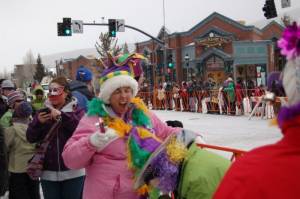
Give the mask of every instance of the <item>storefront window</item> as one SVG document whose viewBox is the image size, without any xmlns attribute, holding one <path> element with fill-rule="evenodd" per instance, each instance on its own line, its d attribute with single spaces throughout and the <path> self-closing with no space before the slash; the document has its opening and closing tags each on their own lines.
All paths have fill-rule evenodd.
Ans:
<svg viewBox="0 0 300 199">
<path fill-rule="evenodd" d="M 224 68 L 224 61 L 220 58 L 216 56 L 213 56 L 207 60 L 206 65 L 206 66 L 208 70 L 211 69 L 219 69 Z"/>
</svg>

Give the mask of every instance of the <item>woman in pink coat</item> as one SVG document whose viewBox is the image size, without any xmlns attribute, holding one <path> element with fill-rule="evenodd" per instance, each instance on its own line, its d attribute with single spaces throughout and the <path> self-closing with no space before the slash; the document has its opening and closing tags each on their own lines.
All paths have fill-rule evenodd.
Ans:
<svg viewBox="0 0 300 199">
<path fill-rule="evenodd" d="M 70 168 L 75 169 L 86 168 L 86 176 L 83 195 L 83 199 L 132 199 L 139 198 L 137 191 L 133 189 L 134 180 L 150 156 L 166 137 L 173 133 L 180 131 L 180 129 L 169 127 L 146 108 L 140 99 L 134 98 L 138 90 L 138 83 L 131 75 L 130 61 L 121 65 L 115 64 L 103 72 L 100 79 L 101 91 L 98 99 L 93 99 L 89 105 L 89 110 L 86 116 L 82 118 L 73 136 L 70 138 L 65 146 L 63 153 L 64 162 Z"/>
</svg>

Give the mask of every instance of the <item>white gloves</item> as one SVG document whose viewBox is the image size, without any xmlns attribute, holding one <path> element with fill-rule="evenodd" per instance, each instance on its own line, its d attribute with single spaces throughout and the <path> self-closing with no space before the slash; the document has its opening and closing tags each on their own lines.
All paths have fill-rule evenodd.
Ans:
<svg viewBox="0 0 300 199">
<path fill-rule="evenodd" d="M 195 143 L 200 144 L 206 144 L 206 143 L 203 138 L 203 137 L 198 135 L 195 139 Z"/>
<path fill-rule="evenodd" d="M 177 140 L 179 140 L 185 144 L 187 146 L 193 141 L 195 141 L 197 143 L 201 143 L 205 144 L 205 142 L 201 135 L 197 133 L 187 129 L 182 129 L 182 131 L 177 134 Z"/>
<path fill-rule="evenodd" d="M 99 130 L 95 132 L 91 135 L 89 140 L 90 140 L 91 145 L 92 145 L 97 148 L 97 151 L 101 151 L 103 149 L 110 143 L 118 138 L 118 135 L 117 135 L 115 130 L 111 128 L 104 128 L 106 129 L 105 133 L 101 133 Z"/>
</svg>

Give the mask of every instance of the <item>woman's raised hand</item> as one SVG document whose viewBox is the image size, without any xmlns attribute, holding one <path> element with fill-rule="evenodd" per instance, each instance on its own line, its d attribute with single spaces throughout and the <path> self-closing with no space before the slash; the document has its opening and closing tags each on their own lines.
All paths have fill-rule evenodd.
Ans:
<svg viewBox="0 0 300 199">
<path fill-rule="evenodd" d="M 51 112 L 49 113 L 43 112 L 39 112 L 38 114 L 38 118 L 39 122 L 44 123 L 51 120 L 52 119 Z"/>
<path fill-rule="evenodd" d="M 104 148 L 111 142 L 118 138 L 118 135 L 117 135 L 115 130 L 111 128 L 105 128 L 105 133 L 100 132 L 99 130 L 93 133 L 90 137 L 90 141 L 91 145 L 92 145 L 97 148 L 97 151 L 100 151 Z"/>
</svg>

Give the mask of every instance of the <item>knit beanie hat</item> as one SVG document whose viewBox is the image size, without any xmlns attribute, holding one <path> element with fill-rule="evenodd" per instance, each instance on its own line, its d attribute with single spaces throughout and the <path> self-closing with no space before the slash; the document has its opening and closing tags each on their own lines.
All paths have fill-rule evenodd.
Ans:
<svg viewBox="0 0 300 199">
<path fill-rule="evenodd" d="M 23 101 L 25 102 L 22 102 L 19 106 L 18 105 L 14 111 L 13 117 L 22 118 L 28 118 L 32 113 L 32 109 L 31 105 L 27 102 Z"/>
<path fill-rule="evenodd" d="M 87 82 L 92 80 L 92 72 L 87 68 L 82 65 L 78 68 L 78 69 L 76 73 L 76 80 L 84 82 Z"/>
<path fill-rule="evenodd" d="M 5 88 L 3 89 L 7 88 L 11 88 L 11 89 L 15 88 L 15 87 L 14 83 L 10 80 L 4 80 L 1 84 L 1 88 Z"/>
<path fill-rule="evenodd" d="M 16 101 L 23 101 L 24 99 L 24 98 L 23 94 L 19 91 L 12 91 L 12 92 L 8 94 L 7 99 L 9 107 L 13 107 Z"/>
<path fill-rule="evenodd" d="M 134 67 L 136 67 L 137 59 L 142 59 L 136 55 L 139 55 L 137 54 L 133 54 L 129 56 L 127 56 L 127 58 L 123 60 L 121 59 L 117 62 L 116 63 L 116 58 L 113 58 L 109 53 L 109 57 L 111 65 L 106 68 L 101 75 L 100 80 L 100 91 L 99 98 L 103 100 L 104 103 L 109 104 L 109 100 L 111 96 L 112 93 L 117 89 L 123 87 L 129 87 L 131 88 L 133 92 L 133 96 L 137 96 L 136 95 L 138 91 L 138 82 L 134 79 L 135 75 L 135 72 Z"/>
<path fill-rule="evenodd" d="M 300 102 L 300 27 L 295 21 L 294 23 L 286 28 L 283 33 L 282 38 L 278 41 L 278 45 L 281 49 L 281 54 L 286 56 L 287 60 L 288 60 L 284 70 L 283 73 L 283 86 L 285 90 L 286 94 L 288 98 L 288 105 L 292 105 L 296 104 Z"/>
</svg>

